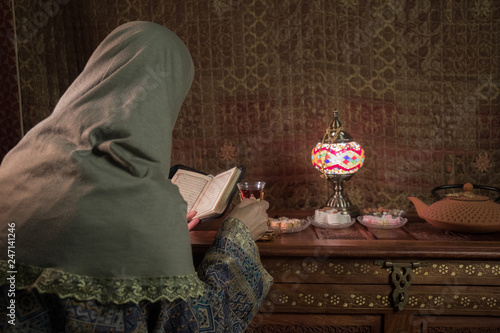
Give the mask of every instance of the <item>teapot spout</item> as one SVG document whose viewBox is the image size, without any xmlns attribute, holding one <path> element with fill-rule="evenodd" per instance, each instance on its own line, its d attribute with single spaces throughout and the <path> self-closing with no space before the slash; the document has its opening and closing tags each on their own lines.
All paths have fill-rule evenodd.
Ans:
<svg viewBox="0 0 500 333">
<path fill-rule="evenodd" d="M 425 213 L 429 206 L 427 205 L 419 199 L 415 197 L 408 197 L 408 198 L 414 205 L 417 211 L 417 213 L 419 217 L 424 219 L 424 217 Z"/>
</svg>

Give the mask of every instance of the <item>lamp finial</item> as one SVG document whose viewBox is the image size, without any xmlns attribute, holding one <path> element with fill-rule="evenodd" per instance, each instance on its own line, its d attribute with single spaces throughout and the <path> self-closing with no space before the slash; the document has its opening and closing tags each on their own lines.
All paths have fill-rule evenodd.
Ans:
<svg viewBox="0 0 500 333">
<path fill-rule="evenodd" d="M 338 113 L 338 109 L 335 108 L 333 111 L 333 129 L 335 130 L 343 127 L 342 126 L 342 125 L 340 121 L 339 122 Z"/>
</svg>

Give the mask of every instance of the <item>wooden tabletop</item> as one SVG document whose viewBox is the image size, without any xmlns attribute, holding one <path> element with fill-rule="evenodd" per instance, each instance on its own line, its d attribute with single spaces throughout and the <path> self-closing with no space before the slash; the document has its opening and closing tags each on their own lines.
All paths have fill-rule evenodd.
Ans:
<svg viewBox="0 0 500 333">
<path fill-rule="evenodd" d="M 420 258 L 467 259 L 496 260 L 500 259 L 500 233 L 478 234 L 464 234 L 436 228 L 415 215 L 409 215 L 407 224 L 402 227 L 394 229 L 380 229 L 368 228 L 357 222 L 349 228 L 339 230 L 319 228 L 312 225 L 300 232 L 295 233 L 281 234 L 269 241 L 257 241 L 261 256 L 310 256 L 333 255 L 338 258 L 360 257 L 369 258 Z M 193 252 L 199 254 L 206 251 L 211 244 L 222 222 L 222 219 L 205 222 L 195 228 L 191 233 Z M 277 211 L 269 212 L 270 217 L 304 218 L 314 215 L 314 211 Z"/>
</svg>

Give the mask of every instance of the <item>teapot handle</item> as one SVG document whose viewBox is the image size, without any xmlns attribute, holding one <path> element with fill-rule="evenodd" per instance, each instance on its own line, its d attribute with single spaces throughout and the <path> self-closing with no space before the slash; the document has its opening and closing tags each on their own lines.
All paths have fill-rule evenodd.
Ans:
<svg viewBox="0 0 500 333">
<path fill-rule="evenodd" d="M 442 197 L 437 194 L 436 191 L 441 190 L 453 188 L 463 188 L 464 184 L 452 184 L 450 185 L 444 185 L 436 187 L 431 190 L 431 194 L 436 198 L 439 200 L 442 200 Z M 477 188 L 482 189 L 499 192 L 500 194 L 500 188 L 491 186 L 479 185 L 473 185 L 473 188 Z M 493 201 L 495 202 L 499 202 L 500 200 L 500 196 Z"/>
</svg>

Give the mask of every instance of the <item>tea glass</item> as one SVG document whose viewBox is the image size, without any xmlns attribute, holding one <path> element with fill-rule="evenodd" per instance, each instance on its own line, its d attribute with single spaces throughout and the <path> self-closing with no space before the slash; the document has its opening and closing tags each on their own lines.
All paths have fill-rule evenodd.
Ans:
<svg viewBox="0 0 500 333">
<path fill-rule="evenodd" d="M 242 200 L 246 198 L 254 198 L 258 201 L 262 200 L 264 197 L 264 191 L 263 191 L 266 183 L 262 181 L 258 181 L 254 182 L 248 182 L 238 183 L 237 185 L 240 192 L 240 197 Z"/>
</svg>

